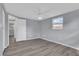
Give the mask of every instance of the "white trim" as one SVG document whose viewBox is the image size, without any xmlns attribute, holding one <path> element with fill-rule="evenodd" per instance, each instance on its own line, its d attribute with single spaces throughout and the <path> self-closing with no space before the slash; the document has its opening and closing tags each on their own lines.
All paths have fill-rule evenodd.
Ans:
<svg viewBox="0 0 79 59">
<path fill-rule="evenodd" d="M 9 18 L 8 20 L 8 47 L 9 45 Z M 8 18 L 8 15 L 7 16 Z"/>
<path fill-rule="evenodd" d="M 6 47 L 5 46 L 5 13 L 3 8 L 2 7 L 2 11 L 3 23 L 3 52 Z"/>
<path fill-rule="evenodd" d="M 7 14 L 8 15 L 5 10 L 3 5 L 2 9 L 2 13 L 3 21 L 2 26 L 3 24 L 3 52 L 4 50 L 4 49 L 8 47 L 9 45 L 9 33 L 8 35 L 8 39 L 7 37 L 8 41 L 7 45 L 4 43 L 6 43 L 5 40 L 6 40 L 5 35 L 5 27 L 6 23 L 5 25 L 6 20 L 5 22 L 6 18 L 6 15 L 8 18 Z M 8 32 L 9 32 L 9 31 L 8 30 Z"/>
</svg>

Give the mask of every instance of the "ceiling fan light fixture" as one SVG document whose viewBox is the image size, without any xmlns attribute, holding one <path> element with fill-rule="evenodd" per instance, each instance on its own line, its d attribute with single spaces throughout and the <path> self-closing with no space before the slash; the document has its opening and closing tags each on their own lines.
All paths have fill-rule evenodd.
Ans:
<svg viewBox="0 0 79 59">
<path fill-rule="evenodd" d="M 42 17 L 38 17 L 39 21 L 40 20 L 44 19 Z"/>
</svg>

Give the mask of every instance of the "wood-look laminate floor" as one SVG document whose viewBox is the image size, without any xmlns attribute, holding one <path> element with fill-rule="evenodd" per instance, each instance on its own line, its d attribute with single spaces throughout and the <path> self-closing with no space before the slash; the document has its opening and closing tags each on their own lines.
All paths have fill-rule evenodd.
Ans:
<svg viewBox="0 0 79 59">
<path fill-rule="evenodd" d="M 4 53 L 4 56 L 79 56 L 79 51 L 75 49 L 64 46 L 56 43 L 51 42 L 41 39 L 35 39 L 33 40 L 29 40 L 20 42 L 14 43 L 7 48 Z"/>
</svg>

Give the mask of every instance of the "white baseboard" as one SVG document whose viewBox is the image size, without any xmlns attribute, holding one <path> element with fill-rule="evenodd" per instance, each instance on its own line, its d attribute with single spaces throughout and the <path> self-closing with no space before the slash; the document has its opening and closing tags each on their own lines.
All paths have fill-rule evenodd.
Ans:
<svg viewBox="0 0 79 59">
<path fill-rule="evenodd" d="M 52 42 L 63 45 L 74 49 L 79 50 L 79 48 L 74 47 L 67 44 L 62 43 L 60 42 L 49 40 L 46 38 L 40 38 L 51 42 Z"/>
<path fill-rule="evenodd" d="M 40 37 L 42 38 L 39 37 L 37 38 L 29 38 L 25 40 L 29 40 L 38 39 L 38 38 L 46 40 L 52 42 L 63 45 L 71 48 L 79 50 L 79 48 L 74 47 L 67 44 L 62 43 L 60 42 L 49 40 L 46 38 L 44 38 Z M 20 41 L 26 41 L 24 40 L 26 39 L 22 40 Z M 17 40 L 17 42 L 18 42 L 18 41 Z"/>
</svg>

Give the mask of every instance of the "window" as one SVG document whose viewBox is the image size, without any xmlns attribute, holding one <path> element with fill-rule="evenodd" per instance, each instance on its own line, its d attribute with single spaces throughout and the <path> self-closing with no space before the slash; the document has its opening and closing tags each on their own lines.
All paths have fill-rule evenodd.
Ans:
<svg viewBox="0 0 79 59">
<path fill-rule="evenodd" d="M 52 25 L 53 29 L 63 29 L 63 17 L 59 17 L 52 19 Z"/>
</svg>

